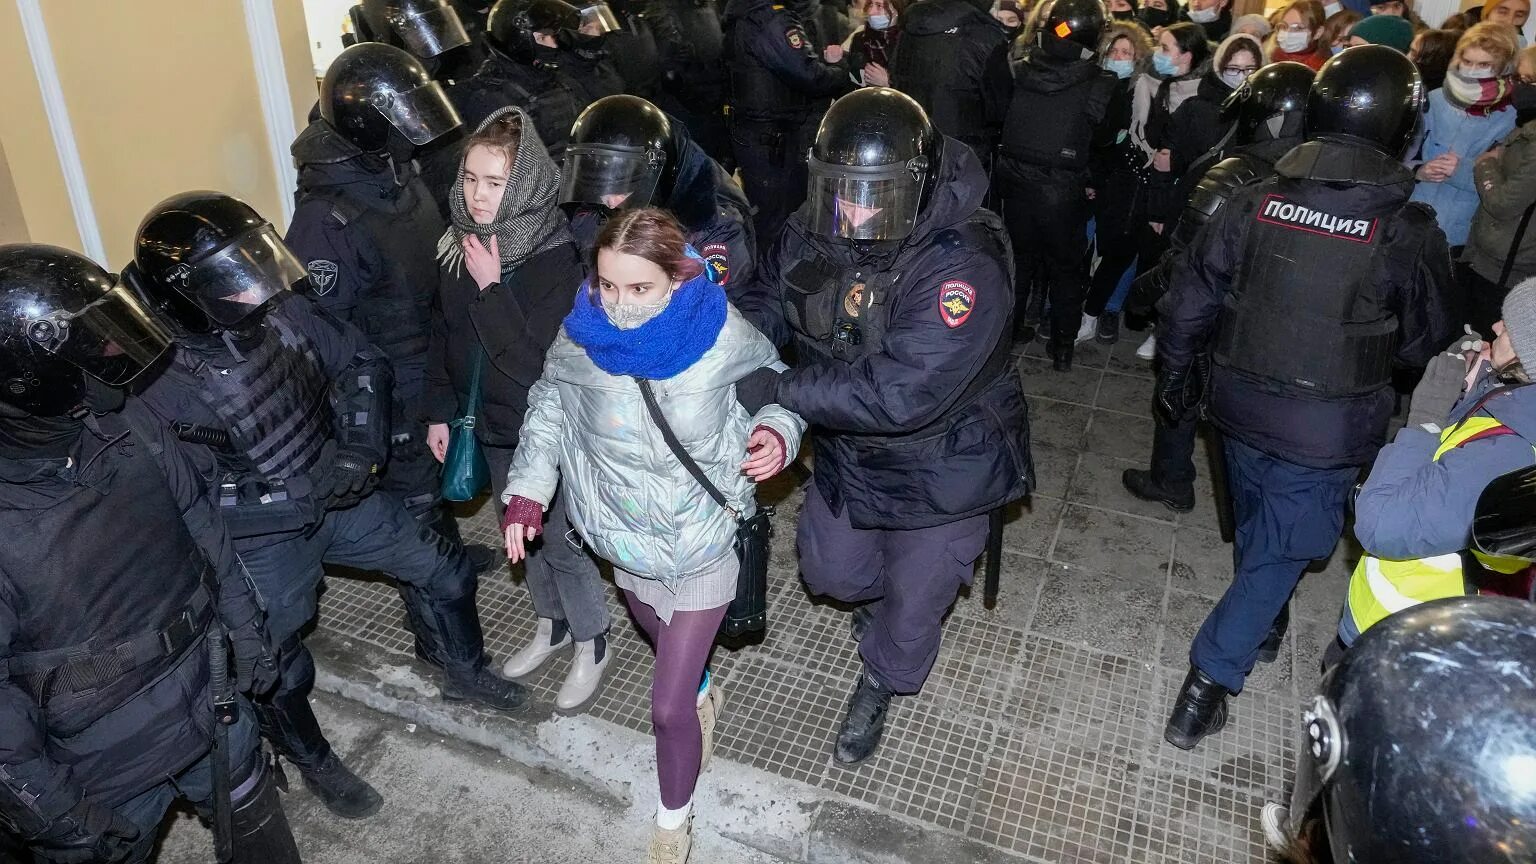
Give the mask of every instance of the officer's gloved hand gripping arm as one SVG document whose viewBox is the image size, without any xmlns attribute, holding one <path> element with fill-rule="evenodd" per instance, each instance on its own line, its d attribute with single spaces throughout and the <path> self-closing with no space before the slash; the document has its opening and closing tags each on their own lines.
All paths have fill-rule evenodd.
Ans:
<svg viewBox="0 0 1536 864">
<path fill-rule="evenodd" d="M 995 261 L 956 249 L 956 257 L 971 257 L 974 262 L 927 277 L 921 285 L 910 286 L 908 295 L 897 298 L 883 342 L 883 350 L 850 363 L 822 362 L 793 368 L 780 377 L 774 400 L 809 423 L 837 431 L 893 435 L 918 430 L 945 414 L 984 366 L 1005 331 L 1013 297 L 1006 271 Z M 973 290 L 969 308 L 941 306 L 941 300 L 965 296 L 956 283 Z"/>
<path fill-rule="evenodd" d="M 0 673 L 0 793 L 0 830 L 9 830 L 53 862 L 89 862 L 119 859 L 139 836 L 139 829 L 113 810 L 87 801 L 71 776 L 70 769 L 48 758 L 42 711 L 33 699 Z M 0 571 L 0 665 L 11 656 L 20 632 L 15 604 L 17 600 L 10 592 L 11 580 Z"/>
</svg>

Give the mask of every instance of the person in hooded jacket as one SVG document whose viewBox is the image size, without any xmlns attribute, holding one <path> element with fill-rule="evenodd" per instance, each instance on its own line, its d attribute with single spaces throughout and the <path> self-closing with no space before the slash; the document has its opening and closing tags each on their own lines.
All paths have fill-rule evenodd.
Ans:
<svg viewBox="0 0 1536 864">
<path fill-rule="evenodd" d="M 1416 70 L 1402 53 L 1379 45 L 1348 49 L 1322 67 L 1309 94 L 1304 123 L 1308 140 L 1276 162 L 1275 174 L 1240 188 L 1199 232 L 1174 268 L 1170 289 L 1158 304 L 1163 328 L 1157 346 L 1161 369 L 1156 390 L 1156 407 L 1168 420 L 1185 421 L 1200 401 L 1193 368 L 1199 353 L 1212 344 L 1208 414 L 1224 434 L 1224 455 L 1235 524 L 1234 581 L 1207 618 L 1191 645 L 1190 668 L 1165 726 L 1165 741 L 1187 750 L 1226 723 L 1228 694 L 1238 693 L 1308 563 L 1328 556 L 1341 535 L 1349 493 L 1363 467 L 1383 444 L 1396 399 L 1392 386 L 1393 365 L 1422 366 L 1451 338 L 1449 250 L 1429 208 L 1410 200 L 1413 177 L 1400 161 L 1422 112 L 1423 95 Z"/>
<path fill-rule="evenodd" d="M 1246 34 L 1234 34 L 1221 43 L 1213 53 L 1212 67 L 1202 78 L 1194 95 L 1183 101 L 1170 117 L 1163 141 L 1169 155 L 1170 173 L 1175 176 L 1173 196 L 1180 202 L 1187 202 L 1195 184 L 1208 168 L 1218 160 L 1221 146 L 1232 128 L 1232 120 L 1223 110 L 1224 103 L 1243 82 L 1265 64 L 1260 40 Z"/>
<path fill-rule="evenodd" d="M 840 45 L 816 47 L 804 22 L 792 7 L 765 0 L 729 0 L 724 14 L 725 52 L 730 84 L 729 110 L 731 140 L 746 196 L 756 209 L 754 223 L 757 237 L 771 244 L 788 218 L 804 200 L 806 180 L 805 156 L 821 116 L 824 100 L 852 89 Z"/>
<path fill-rule="evenodd" d="M 489 116 L 468 140 L 456 186 L 450 198 L 451 223 L 439 240 L 441 290 L 434 312 L 424 408 L 430 448 L 440 462 L 448 453 L 451 424 L 468 409 L 473 386 L 478 382 L 480 395 L 473 432 L 487 460 L 496 496 L 515 453 L 533 387 L 583 271 L 565 216 L 558 208 L 559 170 L 549 159 L 526 112 L 512 105 Z M 560 710 L 576 711 L 596 697 L 612 655 L 607 642 L 610 620 L 603 583 L 589 554 L 568 540 L 562 508 L 552 508 L 547 539 L 532 548 L 524 573 L 538 618 L 534 634 L 503 666 L 503 675 L 516 680 L 534 674 L 557 654 L 571 648 L 572 660 L 555 702 Z"/>
<path fill-rule="evenodd" d="M 971 147 L 988 167 L 1009 100 L 1012 82 L 1005 62 L 1008 40 L 1002 25 L 990 14 L 991 0 L 922 0 L 909 5 L 903 26 L 903 41 L 890 70 L 890 86 L 911 96 L 924 108 L 936 128 L 943 134 L 958 139 Z"/>
<path fill-rule="evenodd" d="M 1012 363 L 1008 327 L 1013 305 L 1008 238 L 999 218 L 981 207 L 989 183 L 972 149 L 938 132 L 914 99 L 891 89 L 864 87 L 836 101 L 821 124 L 811 156 L 812 185 L 806 206 L 793 215 L 778 243 L 762 258 L 757 284 L 773 314 L 758 324 L 776 344 L 794 343 L 799 365 L 784 373 L 761 370 L 736 385 L 746 408 L 778 403 L 814 426 L 815 474 L 796 532 L 801 573 L 810 591 L 860 605 L 852 627 L 865 665 L 838 736 L 833 757 L 843 765 L 862 761 L 875 752 L 892 697 L 920 691 L 938 655 L 942 618 L 971 573 L 988 535 L 988 513 L 1034 488 L 1026 404 Z"/>
<path fill-rule="evenodd" d="M 452 543 L 462 545 L 456 521 L 442 503 L 438 468 L 427 449 L 420 408 L 432 305 L 435 294 L 436 240 L 444 228 L 442 216 L 411 158 L 417 146 L 455 131 L 458 122 L 437 84 L 422 87 L 432 91 L 443 119 L 431 128 L 385 122 L 379 111 L 359 100 L 358 94 L 402 78 L 401 93 L 419 67 L 402 51 L 377 43 L 365 43 L 347 49 L 332 62 L 322 86 L 323 116 L 305 128 L 291 147 L 299 171 L 296 209 L 283 242 L 304 262 L 309 277 L 304 289 L 332 314 L 357 326 L 389 358 L 395 379 L 390 458 L 380 489 L 401 499 L 412 514 Z M 483 572 L 491 563 L 491 550 L 477 545 L 472 552 L 476 567 Z M 406 133 L 430 139 L 413 142 Z"/>
<path fill-rule="evenodd" d="M 714 279 L 739 306 L 752 300 L 743 293 L 752 284 L 758 251 L 748 202 L 730 175 L 689 138 L 688 130 L 654 105 L 635 96 L 622 95 L 600 100 L 588 108 L 577 121 L 562 172 L 561 204 L 571 219 L 571 230 L 585 257 L 590 258 L 598 232 L 614 211 L 655 205 L 668 209 L 686 229 L 689 243 L 704 257 Z"/>
<path fill-rule="evenodd" d="M 237 693 L 265 694 L 276 683 L 278 667 L 258 593 L 237 557 L 192 452 L 138 400 L 122 390 L 169 348 L 169 338 L 147 309 L 110 274 L 78 253 L 39 244 L 0 245 L 0 307 L 6 309 L 0 347 L 0 494 L 0 657 L 0 834 L 24 845 L 22 849 L 0 838 L 0 857 L 10 862 L 149 861 L 167 808 L 178 798 L 190 800 L 203 814 L 229 813 L 232 864 L 298 864 L 299 856 L 278 796 L 276 773 L 265 760 L 250 702 Z M 227 771 L 229 800 L 217 801 L 216 771 Z M 213 678 L 214 663 L 231 660 L 235 675 Z M 216 727 L 226 750 L 211 752 Z M 68 321 L 68 339 L 50 327 Z"/>
<path fill-rule="evenodd" d="M 1018 36 L 1023 32 L 1025 24 L 1026 10 L 1018 0 L 995 0 L 991 8 L 990 13 L 997 22 L 1003 27 L 1006 38 L 1006 44 L 1011 45 Z"/>
<path fill-rule="evenodd" d="M 710 157 L 730 171 L 735 170 L 735 158 L 725 118 L 725 106 L 728 87 L 724 59 L 724 35 L 719 8 L 714 0 L 648 0 L 647 15 L 655 34 L 662 62 L 661 79 L 656 96 L 650 99 L 669 115 L 682 121 L 692 138 Z"/>
<path fill-rule="evenodd" d="M 1144 0 L 1137 14 L 1138 18 L 1155 37 L 1159 28 L 1165 28 L 1179 21 L 1183 10 L 1182 6 L 1172 0 Z"/>
<path fill-rule="evenodd" d="M 1526 124 L 1516 129 L 1492 149 L 1474 160 L 1473 175 L 1479 202 L 1457 270 L 1464 308 L 1461 318 L 1479 333 L 1485 333 L 1498 316 L 1509 286 L 1536 275 L 1536 231 L 1530 230 L 1529 214 L 1536 199 L 1536 125 Z"/>
<path fill-rule="evenodd" d="M 1086 196 L 1092 144 L 1104 119 L 1118 79 L 1097 62 L 1099 39 L 1107 17 L 1101 0 L 1045 0 L 1037 9 L 1024 41 L 1015 45 L 1013 98 L 1006 114 L 995 173 L 1011 237 L 1018 283 L 1015 309 L 1027 308 L 1030 274 L 1037 276 L 1040 288 L 1049 292 L 1051 315 L 1048 349 L 1056 371 L 1070 371 L 1085 289 L 1086 274 L 1084 266 L 1089 208 Z M 1041 117 L 1052 117 L 1052 123 L 1040 123 Z"/>
</svg>

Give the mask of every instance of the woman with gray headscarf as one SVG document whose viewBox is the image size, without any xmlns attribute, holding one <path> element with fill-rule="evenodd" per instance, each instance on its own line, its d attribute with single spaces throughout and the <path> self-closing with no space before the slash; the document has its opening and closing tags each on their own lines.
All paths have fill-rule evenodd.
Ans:
<svg viewBox="0 0 1536 864">
<path fill-rule="evenodd" d="M 440 462 L 446 457 L 450 423 L 466 409 L 476 363 L 480 365 L 481 394 L 474 432 L 485 453 L 498 502 L 524 419 L 529 390 L 542 374 L 545 353 L 553 343 L 585 274 L 565 216 L 556 205 L 560 176 L 525 111 L 510 106 L 491 114 L 466 141 L 456 183 L 449 193 L 450 225 L 438 245 L 441 279 L 428 359 L 425 406 L 429 445 Z M 530 643 L 508 660 L 502 672 L 511 679 L 530 676 L 555 654 L 574 643 L 572 666 L 557 697 L 557 708 L 572 712 L 595 698 L 610 655 L 606 641 L 610 621 L 603 583 L 589 554 L 566 541 L 565 509 L 557 494 L 550 506 L 544 538 L 529 550 L 525 576 L 539 620 Z"/>
</svg>

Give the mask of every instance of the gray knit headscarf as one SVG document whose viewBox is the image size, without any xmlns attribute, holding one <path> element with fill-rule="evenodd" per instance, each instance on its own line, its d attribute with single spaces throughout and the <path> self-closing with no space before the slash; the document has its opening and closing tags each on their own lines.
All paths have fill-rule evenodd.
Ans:
<svg viewBox="0 0 1536 864">
<path fill-rule="evenodd" d="M 488 245 L 491 235 L 496 235 L 503 273 L 541 251 L 574 241 L 566 217 L 556 204 L 560 183 L 558 167 L 549 156 L 529 116 L 520 107 L 510 106 L 493 112 L 476 129 L 477 134 L 511 113 L 520 118 L 521 136 L 501 203 L 494 220 L 488 225 L 477 224 L 467 210 L 464 193 L 464 170 L 462 157 L 455 181 L 449 195 L 450 225 L 438 244 L 438 258 L 451 273 L 458 274 L 464 259 L 462 240 L 472 233 Z"/>
</svg>

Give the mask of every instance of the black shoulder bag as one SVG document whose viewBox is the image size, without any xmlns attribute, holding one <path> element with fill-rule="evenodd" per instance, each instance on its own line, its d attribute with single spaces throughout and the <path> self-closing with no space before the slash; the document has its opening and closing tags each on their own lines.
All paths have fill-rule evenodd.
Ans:
<svg viewBox="0 0 1536 864">
<path fill-rule="evenodd" d="M 773 507 L 758 507 L 754 515 L 746 519 L 733 507 L 682 445 L 667 422 L 647 380 L 635 378 L 650 417 L 661 433 L 669 449 L 698 484 L 723 508 L 735 516 L 737 527 L 734 547 L 740 563 L 736 596 L 730 605 L 721 626 L 721 633 L 728 638 L 736 638 L 748 632 L 766 630 L 767 569 Z"/>
</svg>

